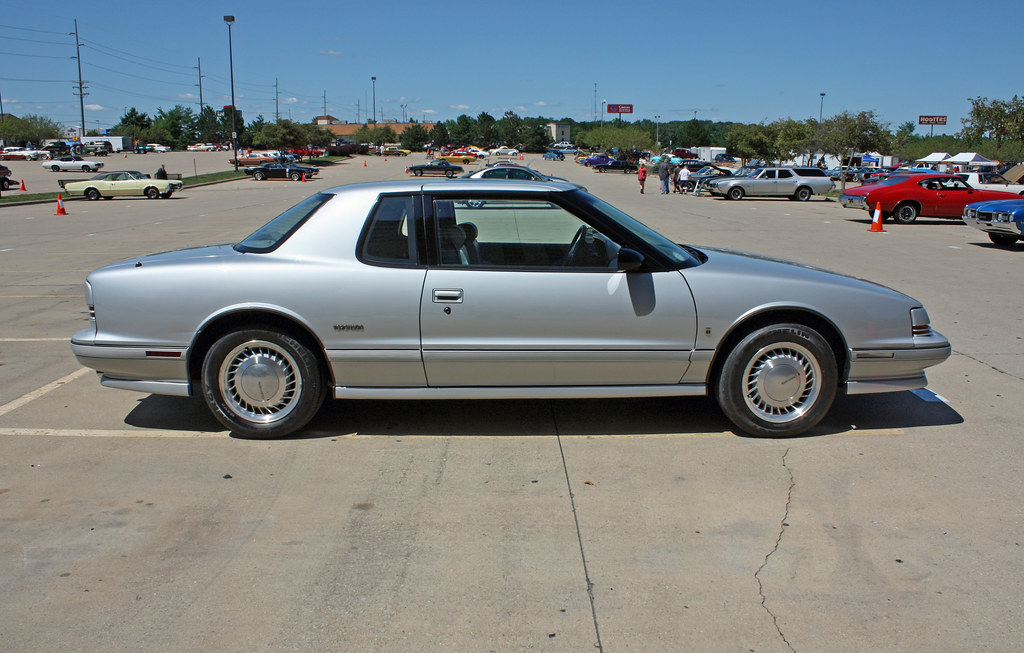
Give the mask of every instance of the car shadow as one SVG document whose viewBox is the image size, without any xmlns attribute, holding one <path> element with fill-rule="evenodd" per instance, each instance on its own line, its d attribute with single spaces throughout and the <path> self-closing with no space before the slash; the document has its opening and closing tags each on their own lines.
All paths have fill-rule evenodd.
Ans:
<svg viewBox="0 0 1024 653">
<path fill-rule="evenodd" d="M 898 229 L 905 228 L 912 228 L 917 225 L 924 225 L 954 227 L 964 227 L 963 221 L 958 218 L 917 218 L 914 222 L 907 224 L 903 224 L 895 223 L 891 218 L 887 218 L 883 223 L 883 229 L 894 228 Z M 873 221 L 870 214 L 863 218 L 846 218 L 846 222 L 861 224 L 870 226 Z"/>
<path fill-rule="evenodd" d="M 387 401 L 379 400 L 328 400 L 307 427 L 284 439 L 314 439 L 356 435 L 370 437 L 511 437 L 669 435 L 687 435 L 730 432 L 739 437 L 751 437 L 736 430 L 711 397 L 668 397 L 660 398 L 591 399 Z M 827 417 L 809 433 L 798 437 L 818 437 L 867 430 L 886 430 L 958 424 L 964 421 L 956 410 L 926 391 L 849 396 L 839 395 Z M 137 428 L 211 433 L 225 430 L 198 399 L 151 395 L 140 400 L 124 421 Z"/>
<path fill-rule="evenodd" d="M 1004 251 L 1009 253 L 1018 252 L 1024 252 L 1024 247 L 1020 243 L 1008 246 L 1003 246 L 997 245 L 989 241 L 981 241 L 977 242 L 970 242 L 966 244 L 984 249 L 999 251 Z"/>
</svg>

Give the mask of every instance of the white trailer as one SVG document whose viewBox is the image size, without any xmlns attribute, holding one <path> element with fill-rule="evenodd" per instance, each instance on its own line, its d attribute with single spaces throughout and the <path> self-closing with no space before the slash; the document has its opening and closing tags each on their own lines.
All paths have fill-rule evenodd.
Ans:
<svg viewBox="0 0 1024 653">
<path fill-rule="evenodd" d="M 114 152 L 122 152 L 125 148 L 124 143 L 125 137 L 108 135 L 109 136 L 86 136 L 81 139 L 81 144 L 85 145 L 91 143 L 109 142 L 112 147 Z"/>
<path fill-rule="evenodd" d="M 713 162 L 716 155 L 726 153 L 727 148 L 723 147 L 699 147 L 692 150 L 697 153 L 699 158 L 704 161 Z"/>
</svg>

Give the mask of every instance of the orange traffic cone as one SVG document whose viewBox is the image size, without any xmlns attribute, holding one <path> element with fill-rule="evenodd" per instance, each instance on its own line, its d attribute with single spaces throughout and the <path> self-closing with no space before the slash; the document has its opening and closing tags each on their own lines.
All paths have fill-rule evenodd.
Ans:
<svg viewBox="0 0 1024 653">
<path fill-rule="evenodd" d="M 305 183 L 307 181 L 305 173 L 302 173 L 301 180 L 301 182 Z"/>
<path fill-rule="evenodd" d="M 367 167 L 367 163 L 366 160 L 364 160 L 363 165 L 363 167 Z"/>
<path fill-rule="evenodd" d="M 63 205 L 62 199 L 60 194 L 58 194 L 57 203 L 57 212 L 53 215 L 68 215 Z"/>
<path fill-rule="evenodd" d="M 409 167 L 407 166 L 405 170 L 405 173 L 408 174 L 409 172 Z"/>
<path fill-rule="evenodd" d="M 876 203 L 876 207 L 874 212 L 871 226 L 868 231 L 871 232 L 887 232 L 882 226 L 883 219 L 880 207 L 880 203 Z"/>
<path fill-rule="evenodd" d="M 385 156 L 384 161 L 385 162 L 387 162 L 387 158 Z"/>
<path fill-rule="evenodd" d="M 22 178 L 21 183 L 20 190 L 22 191 L 26 191 L 26 188 L 24 180 Z"/>
</svg>

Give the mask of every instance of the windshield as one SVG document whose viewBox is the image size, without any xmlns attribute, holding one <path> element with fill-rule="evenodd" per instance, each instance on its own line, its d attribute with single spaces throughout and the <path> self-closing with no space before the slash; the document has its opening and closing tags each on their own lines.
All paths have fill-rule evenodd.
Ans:
<svg viewBox="0 0 1024 653">
<path fill-rule="evenodd" d="M 679 269 L 693 267 L 702 263 L 697 257 L 689 253 L 678 245 L 620 210 L 585 192 L 580 191 L 573 193 L 574 198 L 590 208 L 604 214 L 622 228 L 672 261 Z"/>
<path fill-rule="evenodd" d="M 245 253 L 264 253 L 272 251 L 278 247 L 322 206 L 336 196 L 328 193 L 321 193 L 312 196 L 290 208 L 260 228 L 254 233 L 235 245 L 234 250 Z"/>
</svg>

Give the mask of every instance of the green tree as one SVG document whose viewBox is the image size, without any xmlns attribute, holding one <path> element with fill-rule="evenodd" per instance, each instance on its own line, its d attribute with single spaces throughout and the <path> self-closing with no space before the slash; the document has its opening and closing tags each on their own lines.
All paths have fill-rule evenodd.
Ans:
<svg viewBox="0 0 1024 653">
<path fill-rule="evenodd" d="M 498 140 L 507 145 L 514 146 L 523 143 L 523 138 L 525 126 L 524 120 L 512 111 L 507 111 L 502 118 L 497 123 L 497 128 Z"/>
<path fill-rule="evenodd" d="M 889 125 L 878 120 L 873 111 L 863 111 L 855 114 L 847 111 L 825 120 L 823 126 L 823 150 L 841 159 L 844 167 L 850 165 L 853 156 L 859 152 L 877 151 L 882 152 L 891 151 L 893 144 L 893 137 L 889 129 Z M 842 186 L 845 190 L 845 178 Z"/>
<path fill-rule="evenodd" d="M 622 151 L 649 150 L 654 147 L 654 140 L 646 129 L 628 124 L 621 124 L 617 121 L 607 123 L 577 134 L 577 143 L 582 145 L 607 149 L 617 148 Z"/>
<path fill-rule="evenodd" d="M 451 143 L 451 138 L 447 128 L 444 122 L 436 122 L 429 133 L 430 140 L 438 146 L 444 146 Z"/>
<path fill-rule="evenodd" d="M 476 128 L 476 121 L 472 118 L 465 114 L 460 114 L 455 121 L 447 121 L 446 126 L 450 136 L 451 143 L 460 146 L 471 145 L 477 135 Z"/>
<path fill-rule="evenodd" d="M 413 124 L 406 129 L 400 136 L 401 147 L 414 152 L 420 151 L 431 139 L 426 129 L 421 124 Z"/>
<path fill-rule="evenodd" d="M 780 154 L 777 143 L 777 135 L 773 126 L 762 123 L 748 125 L 736 124 L 729 131 L 726 141 L 728 150 L 734 155 L 746 159 L 758 159 L 768 162 L 776 161 L 780 158 Z"/>
<path fill-rule="evenodd" d="M 800 121 L 787 118 L 773 123 L 773 129 L 776 135 L 775 144 L 780 154 L 780 158 L 797 159 L 802 157 L 804 163 L 808 162 L 815 145 L 817 128 L 817 122 L 812 120 Z"/>
<path fill-rule="evenodd" d="M 220 123 L 215 110 L 208 105 L 203 107 L 196 119 L 195 126 L 195 131 L 193 135 L 196 142 L 203 142 L 207 143 L 220 142 L 221 136 Z"/>
<path fill-rule="evenodd" d="M 169 110 L 158 109 L 147 132 L 146 137 L 149 142 L 157 142 L 169 145 L 177 149 L 183 149 L 193 140 L 195 129 L 196 117 L 191 108 L 177 105 Z"/>
<path fill-rule="evenodd" d="M 30 142 L 38 146 L 46 139 L 52 139 L 59 138 L 62 130 L 60 124 L 48 118 L 38 115 L 31 114 L 18 118 L 8 115 L 0 124 L 0 138 L 9 142 L 28 143 Z"/>
<path fill-rule="evenodd" d="M 473 140 L 479 146 L 485 148 L 491 147 L 497 143 L 499 134 L 494 117 L 486 112 L 481 112 L 476 119 L 476 123 L 475 136 Z M 507 143 L 504 145 L 511 145 L 511 143 Z"/>
</svg>

